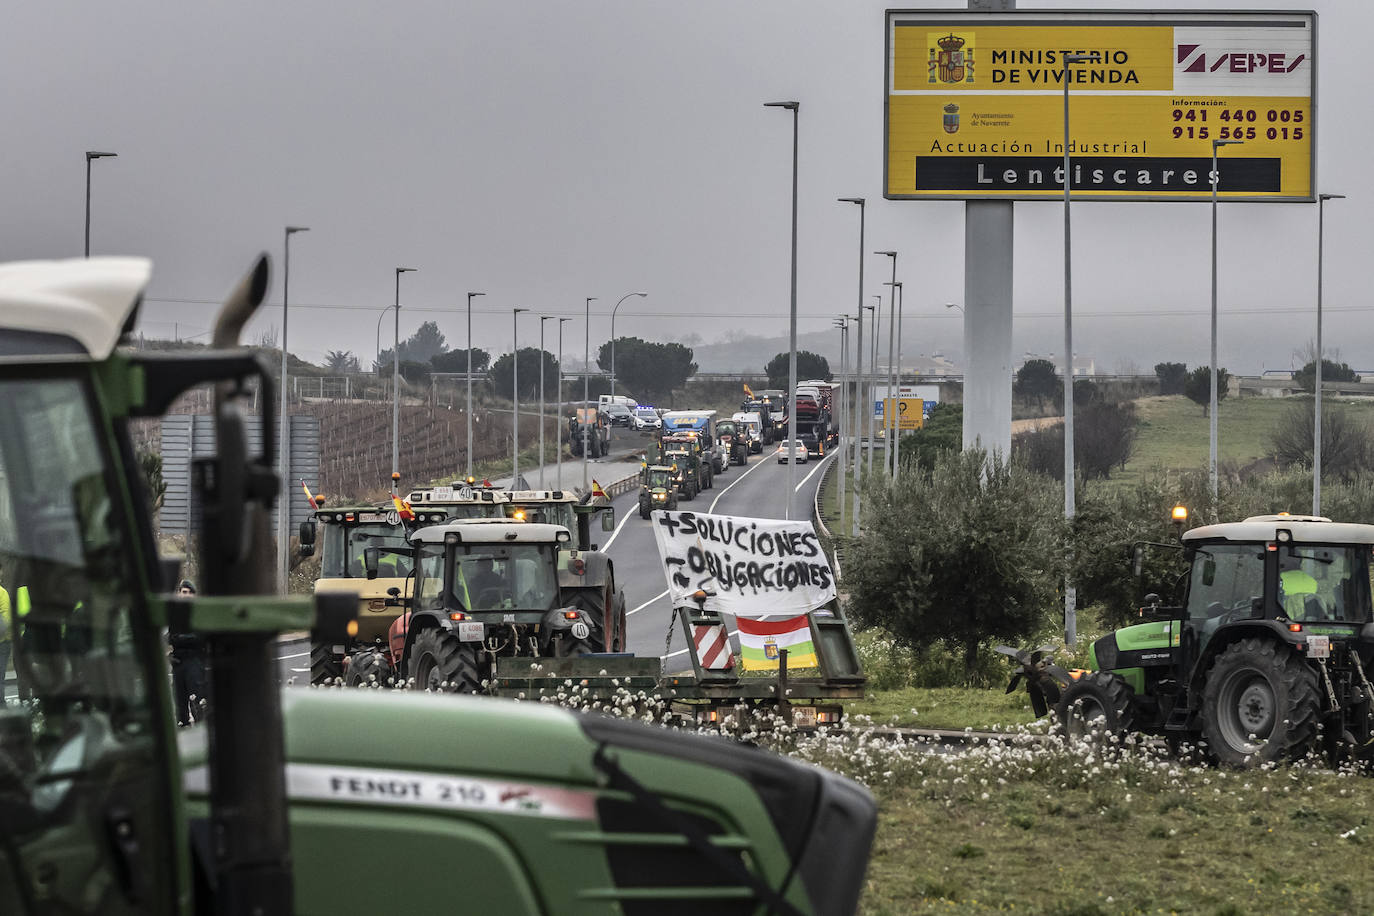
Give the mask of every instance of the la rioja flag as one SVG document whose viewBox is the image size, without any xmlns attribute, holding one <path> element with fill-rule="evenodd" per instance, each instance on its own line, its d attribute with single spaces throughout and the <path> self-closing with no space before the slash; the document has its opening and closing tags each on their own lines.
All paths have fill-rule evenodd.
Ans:
<svg viewBox="0 0 1374 916">
<path fill-rule="evenodd" d="M 743 668 L 747 670 L 771 670 L 779 667 L 779 650 L 788 649 L 788 668 L 818 667 L 808 616 L 804 614 L 783 620 L 768 621 L 740 617 L 736 618 Z"/>
</svg>

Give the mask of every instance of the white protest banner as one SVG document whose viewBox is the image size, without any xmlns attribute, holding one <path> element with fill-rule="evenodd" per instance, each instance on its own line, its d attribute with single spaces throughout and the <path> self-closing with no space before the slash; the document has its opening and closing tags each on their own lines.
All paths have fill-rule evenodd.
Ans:
<svg viewBox="0 0 1374 916">
<path fill-rule="evenodd" d="M 673 606 L 696 604 L 690 597 L 699 589 L 709 593 L 703 608 L 746 618 L 802 614 L 815 609 L 836 597 L 834 575 L 811 522 L 701 514 L 688 511 L 658 511 L 653 514 L 655 534 Z"/>
</svg>

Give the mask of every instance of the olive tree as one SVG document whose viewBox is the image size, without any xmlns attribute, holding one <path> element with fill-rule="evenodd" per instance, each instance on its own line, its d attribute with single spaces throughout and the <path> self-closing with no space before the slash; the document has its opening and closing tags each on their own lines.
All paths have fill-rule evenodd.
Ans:
<svg viewBox="0 0 1374 916">
<path fill-rule="evenodd" d="M 866 486 L 865 531 L 849 548 L 846 572 L 850 613 L 859 624 L 887 630 L 897 644 L 918 650 L 938 639 L 961 646 L 966 671 L 972 674 L 977 665 L 979 646 L 991 639 L 1018 643 L 1030 637 L 1046 622 L 1058 603 L 1057 586 L 1063 572 L 1063 521 L 1059 493 L 1045 478 L 975 448 L 964 452 L 943 452 L 936 457 L 930 475 L 907 473 L 894 484 L 877 480 Z"/>
</svg>

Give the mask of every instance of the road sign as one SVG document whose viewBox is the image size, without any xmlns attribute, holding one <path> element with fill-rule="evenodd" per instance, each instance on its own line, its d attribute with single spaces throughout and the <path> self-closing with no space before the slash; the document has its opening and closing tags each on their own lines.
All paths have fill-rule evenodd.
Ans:
<svg viewBox="0 0 1374 916">
<path fill-rule="evenodd" d="M 1240 140 L 1245 144 L 1222 152 L 1218 162 L 1220 198 L 1312 201 L 1315 154 L 1315 13 L 1307 12 L 1210 11 L 1203 13 L 1123 11 L 977 13 L 890 10 L 887 17 L 885 196 L 889 198 L 1052 199 L 1063 195 L 1065 54 L 1092 54 L 1092 61 L 1069 65 L 1071 188 L 1077 198 L 1200 200 L 1210 198 L 1212 140 Z"/>
<path fill-rule="evenodd" d="M 899 431 L 913 431 L 923 428 L 924 420 L 924 401 L 919 398 L 902 398 L 898 399 L 884 398 L 883 425 L 884 430 L 893 428 L 893 420 L 896 419 Z M 894 399 L 897 403 L 897 409 L 894 416 L 893 409 Z"/>
</svg>

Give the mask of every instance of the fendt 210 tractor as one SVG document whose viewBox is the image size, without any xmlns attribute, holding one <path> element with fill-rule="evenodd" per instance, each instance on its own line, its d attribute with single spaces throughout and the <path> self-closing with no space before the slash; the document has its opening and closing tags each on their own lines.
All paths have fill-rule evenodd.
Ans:
<svg viewBox="0 0 1374 916">
<path fill-rule="evenodd" d="M 0 912 L 8 916 L 204 916 L 466 911 L 496 914 L 655 914 L 698 911 L 824 915 L 855 911 L 877 817 L 872 798 L 857 784 L 747 746 L 529 703 L 395 691 L 279 688 L 276 634 L 315 627 L 321 639 L 336 639 L 357 605 L 321 594 L 313 611 L 305 600 L 273 598 L 272 504 L 280 494 L 269 435 L 250 451 L 244 415 L 256 402 L 264 429 L 272 429 L 273 384 L 268 366 L 236 341 L 270 287 L 265 257 L 232 296 L 216 322 L 211 348 L 195 352 L 123 350 L 151 273 L 149 262 L 132 257 L 0 265 L 0 564 L 14 604 L 13 661 L 28 698 L 0 710 Z M 213 383 L 216 454 L 195 459 L 193 484 L 202 513 L 198 596 L 171 598 L 181 563 L 159 561 L 130 429 L 132 420 L 159 417 L 186 389 Z M 164 635 L 164 629 L 201 634 L 209 644 L 211 699 L 209 722 L 176 732 Z M 386 880 L 374 880 L 380 852 Z"/>
<path fill-rule="evenodd" d="M 641 471 L 641 484 L 638 500 L 638 510 L 641 518 L 648 519 L 653 511 L 659 509 L 676 510 L 678 507 L 677 486 L 674 480 L 674 469 L 670 466 L 645 464 Z"/>
<path fill-rule="evenodd" d="M 1371 607 L 1371 550 L 1374 546 L 1374 525 L 1338 523 L 1320 517 L 1272 515 L 1191 529 L 1181 536 L 1185 570 L 1176 604 L 1164 605 L 1158 595 L 1148 595 L 1141 613 L 1147 621 L 1101 637 L 1092 647 L 1093 670 L 1074 679 L 1041 662 L 1032 687 L 1057 700 L 1059 718 L 1073 735 L 1095 720 L 1111 732 L 1138 731 L 1166 737 L 1174 744 L 1204 742 L 1208 753 L 1224 765 L 1243 766 L 1298 757 L 1319 746 L 1334 760 L 1374 757 L 1374 690 L 1367 674 L 1374 657 L 1374 611 Z"/>
</svg>

